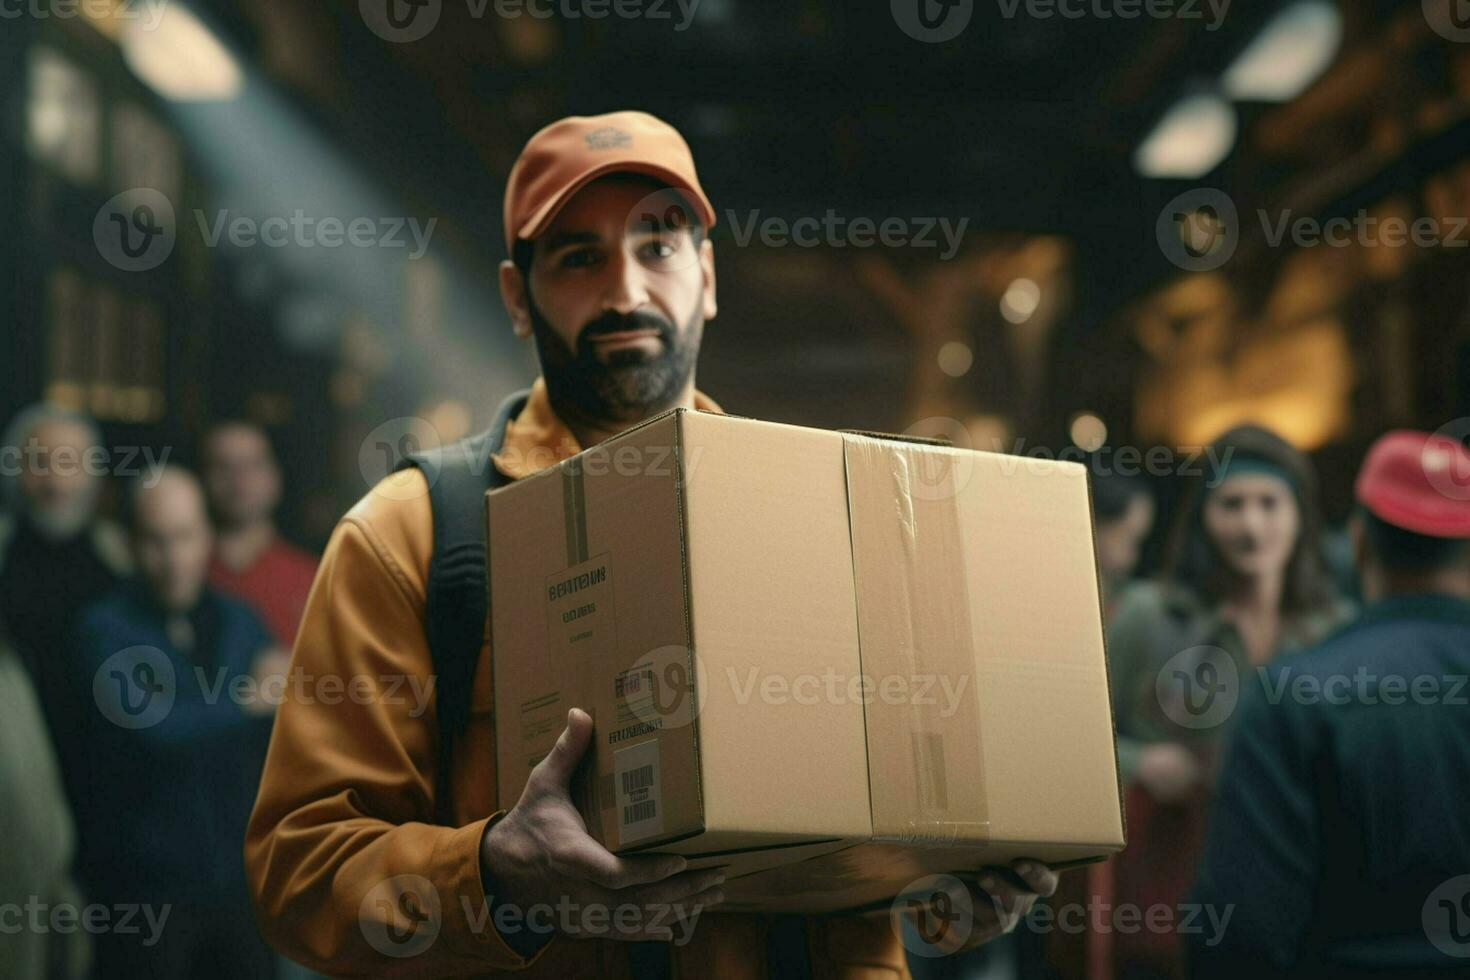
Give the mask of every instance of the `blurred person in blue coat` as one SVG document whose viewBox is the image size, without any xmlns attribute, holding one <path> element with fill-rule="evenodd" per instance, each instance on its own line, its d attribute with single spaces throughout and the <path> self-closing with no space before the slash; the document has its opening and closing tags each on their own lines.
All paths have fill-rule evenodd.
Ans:
<svg viewBox="0 0 1470 980">
<path fill-rule="evenodd" d="M 79 872 L 90 901 L 112 908 L 134 907 L 134 931 L 108 930 L 97 938 L 98 977 L 259 978 L 273 975 L 273 957 L 255 929 L 244 879 L 242 841 L 258 784 L 274 706 L 284 690 L 285 663 L 263 624 L 245 605 L 206 586 L 212 539 L 203 494 L 194 475 L 170 466 L 154 481 L 134 488 L 127 514 L 139 580 L 122 584 L 87 609 L 76 626 L 73 695 L 87 705 L 84 739 L 88 752 L 76 805 L 80 844 Z"/>
</svg>

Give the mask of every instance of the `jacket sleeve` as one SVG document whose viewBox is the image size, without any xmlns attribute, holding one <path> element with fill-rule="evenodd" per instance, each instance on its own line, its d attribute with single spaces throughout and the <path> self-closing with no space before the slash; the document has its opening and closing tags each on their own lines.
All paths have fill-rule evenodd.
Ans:
<svg viewBox="0 0 1470 980">
<path fill-rule="evenodd" d="M 479 856 L 481 837 L 494 816 L 457 828 L 434 825 L 435 720 L 432 704 L 422 711 L 412 697 L 388 696 L 394 690 L 430 691 L 431 661 L 422 625 L 423 593 L 368 521 L 352 512 L 341 522 L 327 548 L 311 591 L 293 654 L 291 680 L 279 709 L 259 794 L 244 845 L 247 873 L 261 931 L 281 951 L 312 968 L 336 976 L 456 976 L 522 969 L 534 961 L 510 950 L 487 919 Z"/>
<path fill-rule="evenodd" d="M 1309 719 L 1288 699 L 1272 704 L 1260 685 L 1248 685 L 1235 721 L 1192 900 L 1215 924 L 1184 936 L 1193 974 L 1202 978 L 1251 976 L 1259 978 L 1292 975 L 1310 927 L 1319 886 L 1322 846 L 1311 780 L 1315 741 Z"/>
<path fill-rule="evenodd" d="M 1157 588 L 1151 583 L 1139 583 L 1131 587 L 1120 597 L 1113 617 L 1107 626 L 1107 647 L 1111 692 L 1117 736 L 1117 749 L 1120 774 L 1125 782 L 1133 781 L 1142 753 L 1150 741 L 1137 709 L 1140 689 L 1149 681 L 1147 675 L 1151 665 L 1151 653 L 1163 616 Z"/>
</svg>

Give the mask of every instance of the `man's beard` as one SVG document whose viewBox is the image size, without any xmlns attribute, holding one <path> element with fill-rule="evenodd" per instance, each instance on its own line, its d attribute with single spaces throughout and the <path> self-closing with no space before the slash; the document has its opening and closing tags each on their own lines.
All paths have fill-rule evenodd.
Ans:
<svg viewBox="0 0 1470 980">
<path fill-rule="evenodd" d="M 638 311 L 625 315 L 610 311 L 582 328 L 572 350 L 531 303 L 530 312 L 541 368 L 553 407 L 569 408 L 583 418 L 613 422 L 636 422 L 676 403 L 693 376 L 702 336 L 703 319 L 697 308 L 682 332 L 669 320 L 653 312 Z M 637 347 L 613 351 L 605 364 L 598 358 L 593 336 L 631 330 L 656 330 L 663 352 L 650 356 Z"/>
</svg>

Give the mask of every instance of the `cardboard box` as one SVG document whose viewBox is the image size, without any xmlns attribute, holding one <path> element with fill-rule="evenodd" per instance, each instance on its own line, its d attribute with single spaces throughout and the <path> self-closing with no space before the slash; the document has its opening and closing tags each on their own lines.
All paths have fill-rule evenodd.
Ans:
<svg viewBox="0 0 1470 980">
<path fill-rule="evenodd" d="M 550 749 L 572 705 L 589 710 L 596 726 L 594 751 L 577 793 L 591 833 L 614 851 L 681 852 L 697 866 L 728 865 L 727 906 L 776 911 L 830 911 L 884 900 L 926 874 L 971 869 L 1022 855 L 1058 864 L 1095 859 L 1121 848 L 1124 839 L 1086 474 L 1077 464 L 1028 459 L 676 409 L 569 460 L 488 495 L 493 676 L 501 806 L 517 799 L 530 768 Z"/>
</svg>

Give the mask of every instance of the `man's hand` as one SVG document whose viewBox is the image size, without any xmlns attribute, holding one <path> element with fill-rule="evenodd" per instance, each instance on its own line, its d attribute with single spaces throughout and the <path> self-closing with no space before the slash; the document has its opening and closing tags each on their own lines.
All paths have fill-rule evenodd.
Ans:
<svg viewBox="0 0 1470 980">
<path fill-rule="evenodd" d="M 724 900 L 719 887 L 725 877 L 720 870 L 687 871 L 684 857 L 666 855 L 620 857 L 611 853 L 589 835 L 585 824 L 570 797 L 571 779 L 590 742 L 593 722 L 588 714 L 575 707 L 569 712 L 567 726 L 549 754 L 533 769 L 519 802 L 485 834 L 481 848 L 482 869 L 496 905 L 515 905 L 524 916 L 532 907 L 549 906 L 553 912 L 545 918 L 559 930 L 575 937 L 626 940 L 670 940 L 675 924 L 686 928 L 701 910 Z"/>
<path fill-rule="evenodd" d="M 251 676 L 255 684 L 256 696 L 245 702 L 243 707 L 246 713 L 256 715 L 271 715 L 284 699 L 291 663 L 291 653 L 279 647 L 272 646 L 261 651 L 252 663 Z"/>
<path fill-rule="evenodd" d="M 977 882 L 970 887 L 975 916 L 972 932 L 961 948 L 969 950 L 1013 931 L 1041 897 L 1051 897 L 1058 884 L 1058 873 L 1037 861 L 1021 860 L 1012 863 L 1010 871 L 998 868 L 982 871 Z"/>
<path fill-rule="evenodd" d="M 1157 802 L 1167 805 L 1176 805 L 1185 801 L 1194 793 L 1203 775 L 1202 767 L 1194 754 L 1183 746 L 1172 742 L 1160 742 L 1145 746 L 1140 757 L 1135 778 Z"/>
</svg>

